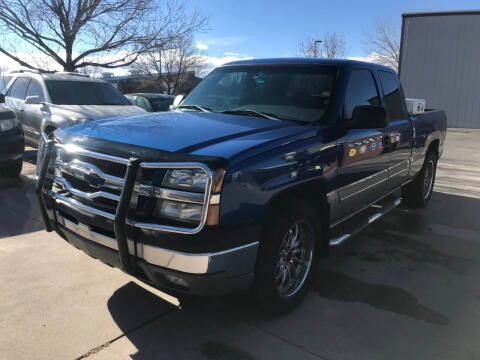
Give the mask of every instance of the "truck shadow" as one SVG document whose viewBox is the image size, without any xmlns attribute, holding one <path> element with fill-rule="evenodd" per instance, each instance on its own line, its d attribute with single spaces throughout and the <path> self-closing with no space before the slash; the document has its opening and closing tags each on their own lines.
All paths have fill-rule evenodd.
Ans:
<svg viewBox="0 0 480 360">
<path fill-rule="evenodd" d="M 338 337 L 344 336 L 349 330 L 329 321 L 342 317 L 346 304 L 365 305 L 373 323 L 388 323 L 393 329 L 399 326 L 391 317 L 399 314 L 402 327 L 417 326 L 440 328 L 449 327 L 456 319 L 450 316 L 478 302 L 477 298 L 466 291 L 448 303 L 448 308 L 438 304 L 434 306 L 424 294 L 449 297 L 452 290 L 449 284 L 457 278 L 467 286 L 480 275 L 480 264 L 475 259 L 480 257 L 480 242 L 467 237 L 480 230 L 478 218 L 479 199 L 436 193 L 427 209 L 411 211 L 400 208 L 342 246 L 333 250 L 331 256 L 321 263 L 306 301 L 290 314 L 282 317 L 271 315 L 256 306 L 247 292 L 212 298 L 178 297 L 180 306 L 166 305 L 165 301 L 132 282 L 117 290 L 108 301 L 108 308 L 115 322 L 137 350 L 132 359 L 178 358 L 179 354 L 190 359 L 258 359 L 255 342 L 266 342 L 262 336 L 279 336 L 274 331 L 296 328 L 299 333 L 311 332 L 320 333 L 327 327 Z M 364 315 L 360 313 L 348 313 L 354 317 L 347 322 L 356 324 L 355 332 L 360 339 L 371 326 L 363 323 Z M 144 316 L 145 309 L 153 307 L 163 310 L 146 320 Z M 453 229 L 463 228 L 462 234 L 439 225 Z M 448 339 L 437 339 L 439 346 Z M 454 215 L 448 209 L 459 209 Z M 296 335 L 287 332 L 287 337 Z"/>
<path fill-rule="evenodd" d="M 235 332 L 241 320 L 230 309 L 232 297 L 206 298 L 195 298 L 174 294 L 169 295 L 178 296 L 179 306 L 172 305 L 134 282 L 130 282 L 114 292 L 108 301 L 108 309 L 115 322 L 124 334 L 137 350 L 135 354 L 130 354 L 130 359 L 170 359 L 179 358 L 198 359 L 253 360 L 258 359 L 247 350 L 243 349 L 222 338 L 227 332 Z M 145 309 L 159 309 L 158 313 L 145 320 Z M 240 294 L 241 299 L 246 294 Z"/>
</svg>

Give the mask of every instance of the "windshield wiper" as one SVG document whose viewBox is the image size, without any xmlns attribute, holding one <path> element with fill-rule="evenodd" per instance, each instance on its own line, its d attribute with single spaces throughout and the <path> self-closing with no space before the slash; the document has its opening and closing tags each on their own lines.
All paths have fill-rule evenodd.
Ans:
<svg viewBox="0 0 480 360">
<path fill-rule="evenodd" d="M 198 105 L 193 105 L 187 104 L 189 105 L 181 105 L 177 107 L 177 109 L 181 109 L 181 108 L 197 110 L 203 112 L 210 112 L 212 111 L 208 108 L 202 107 Z"/>
<path fill-rule="evenodd" d="M 257 111 L 249 109 L 236 109 L 238 110 L 232 109 L 228 109 L 220 112 L 225 114 L 242 115 L 254 115 L 254 116 L 266 118 L 274 120 L 281 120 L 275 115 L 270 113 L 262 112 Z"/>
</svg>

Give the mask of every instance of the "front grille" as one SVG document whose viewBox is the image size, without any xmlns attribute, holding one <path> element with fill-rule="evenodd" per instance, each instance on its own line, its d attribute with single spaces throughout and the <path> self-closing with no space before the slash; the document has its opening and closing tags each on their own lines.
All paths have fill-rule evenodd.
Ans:
<svg viewBox="0 0 480 360">
<path fill-rule="evenodd" d="M 71 154 L 64 154 L 63 159 L 64 162 L 67 163 L 74 160 L 78 160 L 84 162 L 89 163 L 96 166 L 103 172 L 108 175 L 115 176 L 120 178 L 124 178 L 126 174 L 126 170 L 127 166 L 126 165 L 117 163 L 102 159 L 99 159 L 83 155 Z"/>
<path fill-rule="evenodd" d="M 133 185 L 133 193 L 130 203 L 125 205 L 137 210 L 127 213 L 132 216 L 125 219 L 127 224 L 149 231 L 162 231 L 192 234 L 199 232 L 206 222 L 213 176 L 209 168 L 202 164 L 196 163 L 152 163 L 142 162 L 139 166 L 136 180 Z M 79 148 L 56 144 L 57 151 L 61 148 L 51 159 L 48 174 L 55 184 L 50 188 L 55 198 L 64 205 L 68 206 L 74 210 L 95 214 L 113 221 L 119 212 L 117 208 L 125 181 L 128 160 L 111 155 L 92 152 Z M 179 190 L 161 188 L 162 179 L 168 169 L 181 169 L 184 168 L 200 168 L 207 174 L 206 192 L 202 194 Z M 159 199 L 201 205 L 201 216 L 198 224 L 179 221 L 173 221 L 163 217 L 152 217 L 152 208 Z"/>
</svg>

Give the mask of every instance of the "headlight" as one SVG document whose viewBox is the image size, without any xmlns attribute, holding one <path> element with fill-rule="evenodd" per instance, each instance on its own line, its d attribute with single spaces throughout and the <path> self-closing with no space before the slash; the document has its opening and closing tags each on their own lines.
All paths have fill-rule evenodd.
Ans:
<svg viewBox="0 0 480 360">
<path fill-rule="evenodd" d="M 202 205 L 193 204 L 159 199 L 157 202 L 155 209 L 155 215 L 175 220 L 195 223 L 200 221 L 202 212 Z"/>
<path fill-rule="evenodd" d="M 168 170 L 165 176 L 162 184 L 167 187 L 200 192 L 204 192 L 206 187 L 207 179 L 208 179 L 207 174 L 203 171 L 199 169 L 176 169 L 174 170 Z"/>
<path fill-rule="evenodd" d="M 4 119 L 0 120 L 0 132 L 2 132 L 10 130 L 14 128 L 18 125 L 18 120 L 15 118 L 11 118 L 13 119 Z"/>
</svg>

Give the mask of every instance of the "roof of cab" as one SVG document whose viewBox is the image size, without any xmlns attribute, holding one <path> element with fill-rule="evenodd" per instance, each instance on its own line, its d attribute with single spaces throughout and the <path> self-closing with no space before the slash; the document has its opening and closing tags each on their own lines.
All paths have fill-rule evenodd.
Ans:
<svg viewBox="0 0 480 360">
<path fill-rule="evenodd" d="M 261 59 L 243 60 L 235 61 L 224 64 L 223 66 L 242 65 L 326 65 L 344 67 L 359 67 L 380 68 L 387 69 L 391 71 L 393 69 L 388 67 L 378 64 L 368 62 L 364 62 L 355 60 L 343 59 L 335 59 L 313 58 L 264 58 L 266 59 Z"/>
</svg>

